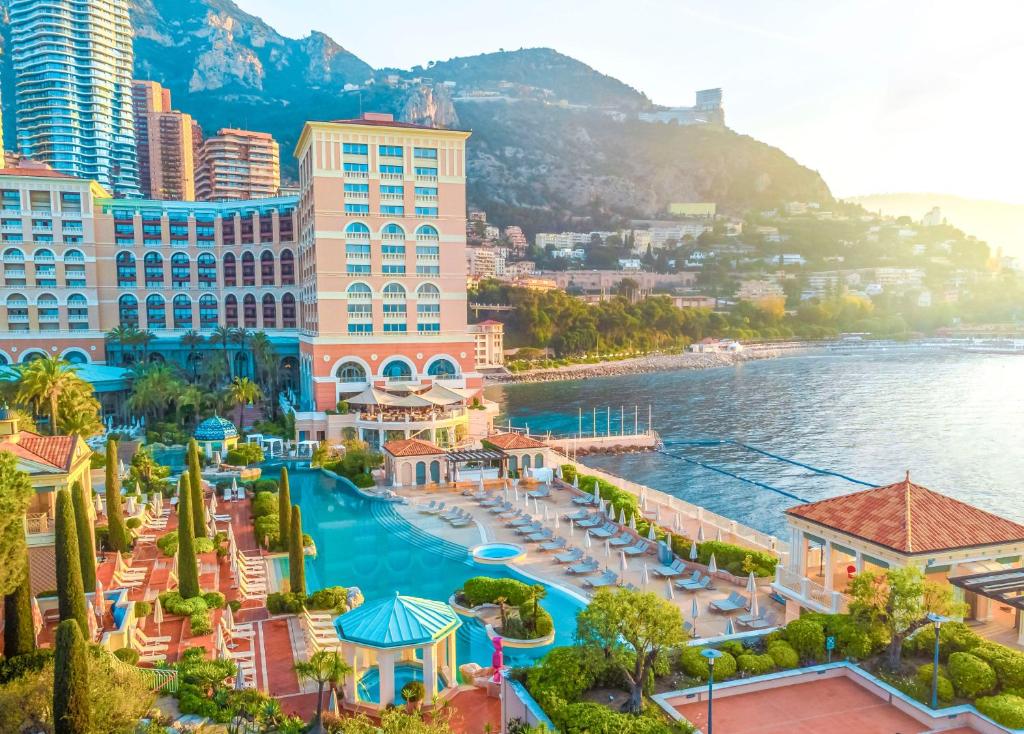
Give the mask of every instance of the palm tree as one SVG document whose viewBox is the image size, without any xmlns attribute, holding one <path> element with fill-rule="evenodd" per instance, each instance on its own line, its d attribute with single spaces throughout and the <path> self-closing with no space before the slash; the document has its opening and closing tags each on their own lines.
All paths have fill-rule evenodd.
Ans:
<svg viewBox="0 0 1024 734">
<path fill-rule="evenodd" d="M 184 409 L 188 407 L 192 408 L 191 415 L 193 419 L 201 413 L 204 403 L 206 400 L 206 395 L 200 388 L 193 384 L 189 384 L 181 391 L 176 400 L 176 410 L 177 418 L 180 423 L 183 419 L 184 413 Z"/>
<path fill-rule="evenodd" d="M 59 403 L 62 396 L 67 392 L 80 387 L 82 380 L 75 374 L 73 365 L 59 357 L 46 355 L 18 367 L 19 377 L 18 381 L 17 400 L 34 405 L 38 412 L 44 408 L 49 416 L 51 435 L 58 435 Z"/>
<path fill-rule="evenodd" d="M 227 394 L 231 401 L 238 405 L 238 410 L 239 414 L 238 423 L 239 431 L 242 427 L 243 408 L 246 403 L 250 404 L 262 398 L 262 393 L 259 387 L 246 377 L 235 377 L 228 387 Z"/>
<path fill-rule="evenodd" d="M 180 343 L 189 350 L 188 362 L 192 365 L 193 381 L 198 378 L 198 374 L 197 361 L 195 357 L 198 347 L 206 341 L 204 336 L 190 329 L 183 334 L 180 338 Z"/>
<path fill-rule="evenodd" d="M 232 373 L 228 350 L 228 343 L 234 340 L 235 327 L 219 326 L 208 336 L 211 343 L 220 343 L 223 351 L 224 361 L 227 371 L 227 375 L 229 379 Z"/>
<path fill-rule="evenodd" d="M 250 340 L 251 351 L 254 359 L 256 381 L 265 389 L 269 387 L 273 379 L 273 372 L 272 367 L 274 356 L 273 346 L 267 334 L 263 330 L 252 334 Z M 271 393 L 276 392 L 270 389 Z"/>
<path fill-rule="evenodd" d="M 333 686 L 337 686 L 346 674 L 351 673 L 351 668 L 345 663 L 337 652 L 326 650 L 322 650 L 313 654 L 309 660 L 295 663 L 293 667 L 300 678 L 315 681 L 318 685 L 317 706 L 315 716 L 310 729 L 311 734 L 322 734 L 325 730 L 322 723 L 323 697 L 325 685 L 329 683 Z"/>
<path fill-rule="evenodd" d="M 246 343 L 249 338 L 253 336 L 254 333 L 244 328 L 236 328 L 232 335 L 232 339 L 238 346 L 240 353 L 245 354 L 246 350 Z"/>
<path fill-rule="evenodd" d="M 144 363 L 148 361 L 148 354 L 151 343 L 156 339 L 156 335 L 151 331 L 147 329 L 138 332 L 136 339 L 137 343 L 142 347 L 142 360 Z"/>
<path fill-rule="evenodd" d="M 533 613 L 531 623 L 531 631 L 536 633 L 536 628 L 539 610 L 539 601 L 546 596 L 547 591 L 545 586 L 539 584 L 535 584 L 530 587 L 532 598 Z"/>
<path fill-rule="evenodd" d="M 105 339 L 108 345 L 117 345 L 121 353 L 121 363 L 124 364 L 124 347 L 130 339 L 131 335 L 132 327 L 127 327 L 120 325 L 109 330 L 105 335 Z"/>
</svg>

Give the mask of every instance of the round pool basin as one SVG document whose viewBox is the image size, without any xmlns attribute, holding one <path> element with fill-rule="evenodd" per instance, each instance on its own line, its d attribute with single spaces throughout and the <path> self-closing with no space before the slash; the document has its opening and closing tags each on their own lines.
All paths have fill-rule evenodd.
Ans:
<svg viewBox="0 0 1024 734">
<path fill-rule="evenodd" d="M 486 543 L 472 548 L 470 552 L 475 561 L 487 564 L 503 564 L 516 562 L 525 556 L 526 550 L 520 545 L 509 543 Z"/>
</svg>

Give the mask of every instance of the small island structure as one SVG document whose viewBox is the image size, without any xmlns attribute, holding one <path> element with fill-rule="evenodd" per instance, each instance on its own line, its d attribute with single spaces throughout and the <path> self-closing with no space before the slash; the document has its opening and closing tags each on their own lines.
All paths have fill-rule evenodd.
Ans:
<svg viewBox="0 0 1024 734">
<path fill-rule="evenodd" d="M 458 688 L 455 671 L 456 655 L 456 632 L 462 623 L 454 609 L 446 603 L 397 594 L 393 597 L 367 603 L 339 617 L 335 624 L 340 643 L 342 657 L 351 670 L 345 678 L 346 701 L 357 706 L 364 705 L 380 710 L 395 702 L 396 691 L 411 680 L 422 680 L 424 684 L 424 701 L 431 702 L 436 695 L 448 696 Z"/>
<path fill-rule="evenodd" d="M 215 415 L 200 423 L 196 428 L 193 435 L 202 450 L 207 458 L 212 458 L 215 453 L 219 453 L 223 456 L 237 445 L 239 441 L 238 431 L 233 423 L 219 416 Z"/>
</svg>

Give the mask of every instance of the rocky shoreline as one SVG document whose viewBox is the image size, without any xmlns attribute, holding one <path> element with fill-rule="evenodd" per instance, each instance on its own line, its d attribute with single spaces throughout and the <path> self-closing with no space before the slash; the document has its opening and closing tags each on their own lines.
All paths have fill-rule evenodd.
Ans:
<svg viewBox="0 0 1024 734">
<path fill-rule="evenodd" d="M 492 375 L 487 377 L 488 384 L 533 383 L 674 371 L 707 369 L 730 366 L 751 361 L 802 354 L 816 349 L 817 345 L 794 343 L 775 345 L 750 345 L 741 352 L 733 353 L 703 353 L 685 352 L 644 356 L 622 360 L 589 364 L 571 365 L 555 368 L 539 368 L 506 375 Z"/>
</svg>

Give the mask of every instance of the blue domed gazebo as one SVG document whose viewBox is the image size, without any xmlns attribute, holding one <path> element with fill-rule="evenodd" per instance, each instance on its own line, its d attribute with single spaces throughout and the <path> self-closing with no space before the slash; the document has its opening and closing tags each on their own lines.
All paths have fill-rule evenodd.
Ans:
<svg viewBox="0 0 1024 734">
<path fill-rule="evenodd" d="M 215 415 L 199 423 L 194 432 L 194 437 L 202 450 L 209 459 L 216 451 L 225 454 L 238 444 L 239 436 L 236 427 L 229 421 L 219 416 Z"/>
<path fill-rule="evenodd" d="M 429 703 L 437 693 L 445 694 L 457 688 L 456 671 L 455 633 L 462 623 L 452 607 L 441 602 L 397 594 L 393 597 L 365 604 L 339 617 L 334 624 L 341 642 L 341 652 L 351 671 L 346 677 L 347 701 L 372 705 L 381 708 L 396 702 L 396 691 L 412 679 L 422 680 L 425 688 L 424 700 Z"/>
</svg>

